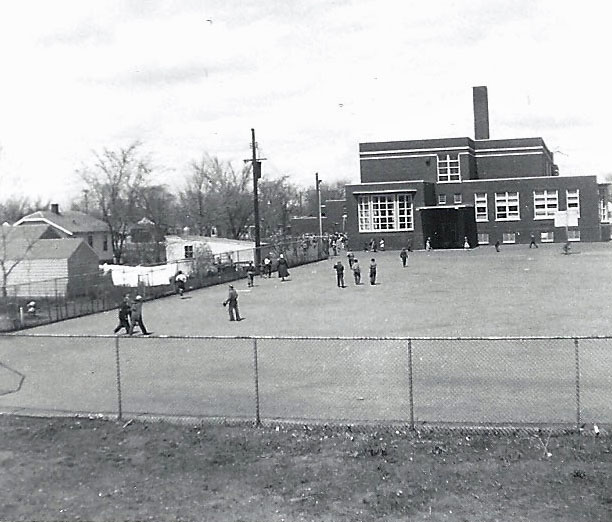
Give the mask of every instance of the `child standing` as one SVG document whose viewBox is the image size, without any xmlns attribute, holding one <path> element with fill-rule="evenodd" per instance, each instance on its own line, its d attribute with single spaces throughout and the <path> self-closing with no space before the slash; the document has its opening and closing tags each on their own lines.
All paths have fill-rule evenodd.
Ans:
<svg viewBox="0 0 612 522">
<path fill-rule="evenodd" d="M 369 270 L 370 283 L 371 285 L 375 285 L 376 283 L 377 267 L 377 265 L 374 258 L 372 258 L 370 263 Z"/>
</svg>

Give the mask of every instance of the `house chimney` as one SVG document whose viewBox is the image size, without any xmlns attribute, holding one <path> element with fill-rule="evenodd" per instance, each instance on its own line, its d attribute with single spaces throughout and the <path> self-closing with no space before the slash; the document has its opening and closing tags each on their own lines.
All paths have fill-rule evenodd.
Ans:
<svg viewBox="0 0 612 522">
<path fill-rule="evenodd" d="M 54 203 L 52 204 L 51 205 L 51 212 L 55 214 L 59 215 L 59 204 L 55 203 Z"/>
<path fill-rule="evenodd" d="M 480 140 L 485 140 L 490 138 L 489 133 L 488 95 L 486 86 L 478 86 L 473 88 L 474 125 L 475 133 L 475 139 Z"/>
</svg>

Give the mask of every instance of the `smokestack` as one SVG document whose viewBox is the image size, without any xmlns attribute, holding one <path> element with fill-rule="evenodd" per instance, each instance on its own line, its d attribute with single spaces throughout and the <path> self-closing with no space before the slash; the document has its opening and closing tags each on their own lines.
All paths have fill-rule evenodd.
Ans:
<svg viewBox="0 0 612 522">
<path fill-rule="evenodd" d="M 475 134 L 475 139 L 479 140 L 484 139 L 489 139 L 489 125 L 488 102 L 488 95 L 486 86 L 473 87 L 474 124 Z"/>
</svg>

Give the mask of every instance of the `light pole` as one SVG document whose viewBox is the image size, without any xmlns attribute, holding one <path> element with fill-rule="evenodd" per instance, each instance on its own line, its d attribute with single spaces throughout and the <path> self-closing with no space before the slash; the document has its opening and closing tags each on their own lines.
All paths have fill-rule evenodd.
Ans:
<svg viewBox="0 0 612 522">
<path fill-rule="evenodd" d="M 319 180 L 319 176 L 318 173 L 315 174 L 316 178 L 316 184 L 317 204 L 318 218 L 319 236 L 322 240 L 323 235 L 322 222 L 321 206 L 320 191 L 320 186 L 321 180 Z"/>
</svg>

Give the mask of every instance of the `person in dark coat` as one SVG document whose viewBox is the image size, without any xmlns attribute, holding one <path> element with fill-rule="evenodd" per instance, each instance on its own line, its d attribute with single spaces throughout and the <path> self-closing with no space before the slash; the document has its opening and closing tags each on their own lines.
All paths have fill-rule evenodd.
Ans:
<svg viewBox="0 0 612 522">
<path fill-rule="evenodd" d="M 289 277 L 288 264 L 283 254 L 279 254 L 278 267 L 278 277 L 284 282 L 286 277 Z"/>
<path fill-rule="evenodd" d="M 249 262 L 247 269 L 248 283 L 248 287 L 253 287 L 254 285 L 254 278 L 256 274 L 256 270 L 254 265 L 253 262 Z"/>
<path fill-rule="evenodd" d="M 352 251 L 348 251 L 347 253 L 347 257 L 349 265 L 349 268 L 352 269 L 352 267 L 354 260 L 355 257 L 353 252 Z"/>
<path fill-rule="evenodd" d="M 402 261 L 402 266 L 405 267 L 407 262 L 408 256 L 408 254 L 406 248 L 402 248 L 402 249 L 400 252 L 400 257 Z"/>
<path fill-rule="evenodd" d="M 119 323 L 114 330 L 115 335 L 124 327 L 127 333 L 129 333 L 131 327 L 130 322 L 131 310 L 130 299 L 129 295 L 125 295 L 123 300 L 119 308 L 118 315 L 119 319 Z"/>
<path fill-rule="evenodd" d="M 143 321 L 142 314 L 143 298 L 139 295 L 137 295 L 132 306 L 132 312 L 131 319 L 132 317 L 132 322 L 129 334 L 132 335 L 134 330 L 134 326 L 138 325 L 143 335 L 150 335 L 146 328 Z"/>
<path fill-rule="evenodd" d="M 345 268 L 341 261 L 339 260 L 334 266 L 335 271 L 336 269 L 337 279 L 337 286 L 343 288 L 345 288 L 344 277 L 344 272 Z"/>
<path fill-rule="evenodd" d="M 229 285 L 228 297 L 223 303 L 224 307 L 229 305 L 229 321 L 240 321 L 242 320 L 239 313 L 238 304 L 238 294 L 233 285 Z"/>
<path fill-rule="evenodd" d="M 377 265 L 374 258 L 372 258 L 369 267 L 369 271 L 370 283 L 371 285 L 375 285 L 376 283 L 377 267 Z"/>
<path fill-rule="evenodd" d="M 530 236 L 530 242 L 529 247 L 530 249 L 533 247 L 538 248 L 538 246 L 536 242 L 535 235 L 532 233 Z"/>
</svg>

